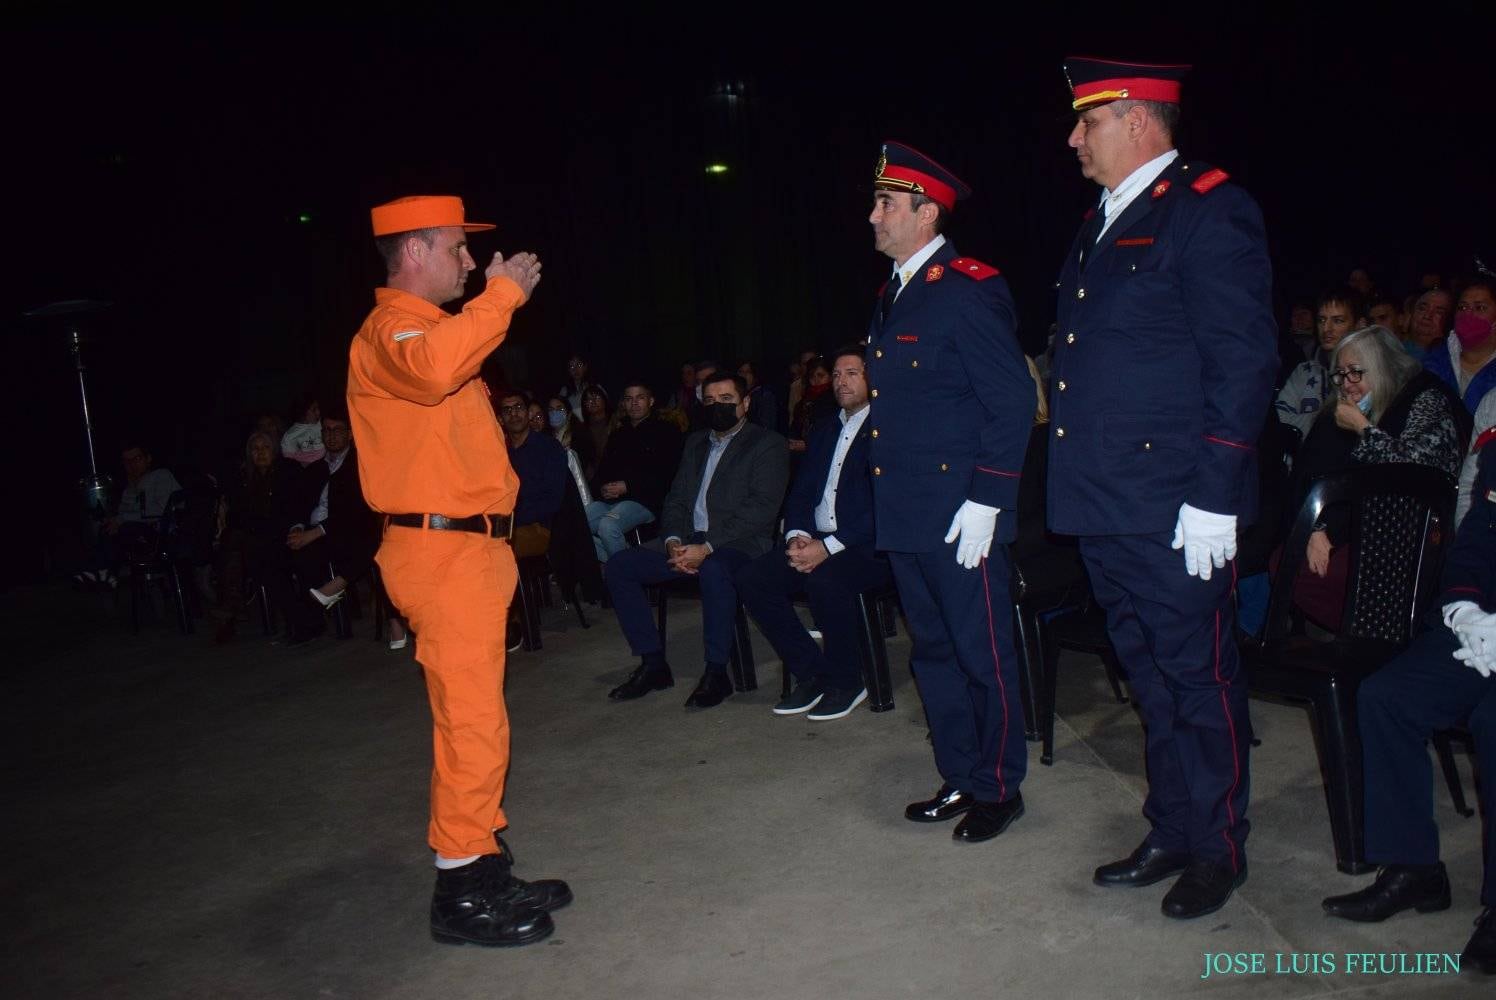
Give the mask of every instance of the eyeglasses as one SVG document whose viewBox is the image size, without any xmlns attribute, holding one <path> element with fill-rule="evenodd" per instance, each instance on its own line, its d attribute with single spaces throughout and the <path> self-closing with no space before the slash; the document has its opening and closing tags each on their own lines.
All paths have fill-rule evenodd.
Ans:
<svg viewBox="0 0 1496 1000">
<path fill-rule="evenodd" d="M 1347 382 L 1354 384 L 1360 384 L 1365 374 L 1365 370 L 1359 367 L 1354 366 L 1347 368 L 1335 369 L 1330 376 L 1330 381 L 1338 387 Z"/>
<path fill-rule="evenodd" d="M 515 403 L 513 404 L 501 405 L 499 409 L 500 413 L 522 412 L 527 409 L 527 405 L 523 403 Z"/>
</svg>

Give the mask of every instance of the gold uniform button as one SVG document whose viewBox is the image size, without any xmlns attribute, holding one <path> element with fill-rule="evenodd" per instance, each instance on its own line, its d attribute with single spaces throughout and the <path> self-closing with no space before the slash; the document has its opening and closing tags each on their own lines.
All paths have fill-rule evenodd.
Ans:
<svg viewBox="0 0 1496 1000">
<path fill-rule="evenodd" d="M 1077 292 L 1077 299 L 1084 299 L 1086 293 L 1084 288 L 1080 288 Z"/>
<path fill-rule="evenodd" d="M 1151 451 L 1152 447 L 1151 442 L 1145 442 L 1143 447 L 1145 451 Z"/>
<path fill-rule="evenodd" d="M 915 360 L 911 362 L 911 366 L 915 368 L 919 367 L 919 361 Z"/>
<path fill-rule="evenodd" d="M 948 471 L 948 464 L 942 462 L 941 467 L 941 472 Z"/>
<path fill-rule="evenodd" d="M 1072 344 L 1076 341 L 1076 336 L 1074 332 L 1069 332 L 1066 337 L 1066 344 Z"/>
<path fill-rule="evenodd" d="M 878 389 L 872 389 L 870 393 L 871 398 L 878 398 Z"/>
<path fill-rule="evenodd" d="M 881 467 L 875 467 L 873 471 L 875 476 L 881 476 Z"/>
<path fill-rule="evenodd" d="M 1056 436 L 1062 439 L 1065 435 L 1065 429 L 1062 427 L 1056 427 Z"/>
<path fill-rule="evenodd" d="M 875 358 L 882 358 L 883 354 L 882 349 L 876 349 L 875 352 Z"/>
<path fill-rule="evenodd" d="M 876 428 L 871 431 L 871 436 L 876 439 L 879 435 L 879 432 Z"/>
<path fill-rule="evenodd" d="M 1067 383 L 1063 380 L 1058 381 L 1058 389 L 1062 392 L 1067 389 Z"/>
</svg>

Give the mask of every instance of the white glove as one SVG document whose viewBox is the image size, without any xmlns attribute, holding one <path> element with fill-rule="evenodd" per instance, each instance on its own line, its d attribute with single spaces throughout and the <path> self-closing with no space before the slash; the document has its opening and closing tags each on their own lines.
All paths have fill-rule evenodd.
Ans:
<svg viewBox="0 0 1496 1000">
<path fill-rule="evenodd" d="M 1184 550 L 1185 566 L 1188 574 L 1209 581 L 1213 567 L 1220 568 L 1237 555 L 1236 516 L 1213 513 L 1182 504 L 1178 514 L 1172 548 Z"/>
<path fill-rule="evenodd" d="M 960 539 L 955 558 L 964 568 L 973 569 L 988 555 L 995 534 L 996 522 L 1000 509 L 966 500 L 958 510 L 944 540 L 948 544 Z"/>
<path fill-rule="evenodd" d="M 1457 601 L 1443 606 L 1443 622 L 1450 630 L 1455 630 L 1458 626 L 1483 615 L 1482 611 L 1477 603 L 1470 601 Z"/>
<path fill-rule="evenodd" d="M 1470 649 L 1463 646 L 1453 652 L 1453 657 L 1481 673 L 1483 677 L 1491 677 L 1496 671 L 1496 654 L 1478 655 Z"/>
<path fill-rule="evenodd" d="M 1453 628 L 1455 635 L 1460 639 L 1462 646 L 1468 649 L 1478 657 L 1496 657 L 1496 613 L 1486 613 L 1478 610 L 1472 617 L 1459 616 L 1464 620 L 1457 621 Z"/>
</svg>

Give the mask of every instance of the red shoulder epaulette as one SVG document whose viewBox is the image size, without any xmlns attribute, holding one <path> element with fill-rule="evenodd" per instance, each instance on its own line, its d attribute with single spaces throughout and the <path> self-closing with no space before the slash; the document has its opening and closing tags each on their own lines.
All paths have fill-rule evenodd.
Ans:
<svg viewBox="0 0 1496 1000">
<path fill-rule="evenodd" d="M 1220 184 L 1229 179 L 1229 174 L 1223 170 L 1216 168 L 1208 171 L 1199 177 L 1190 185 L 1193 190 L 1202 195 L 1208 192 Z"/>
<path fill-rule="evenodd" d="M 950 268 L 959 273 L 978 281 L 982 281 L 1000 274 L 999 270 L 973 258 L 959 257 L 950 262 Z"/>
</svg>

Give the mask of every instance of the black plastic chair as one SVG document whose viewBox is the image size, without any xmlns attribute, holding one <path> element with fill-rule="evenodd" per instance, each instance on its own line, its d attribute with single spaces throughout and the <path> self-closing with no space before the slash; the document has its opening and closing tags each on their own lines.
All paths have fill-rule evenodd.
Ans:
<svg viewBox="0 0 1496 1000">
<path fill-rule="evenodd" d="M 733 643 L 729 652 L 729 667 L 735 692 L 756 691 L 757 683 L 754 657 L 745 609 L 740 602 L 736 605 Z M 657 628 L 662 649 L 666 644 L 669 595 L 673 592 L 678 596 L 699 595 L 699 586 L 694 578 L 685 578 L 653 585 L 648 588 L 656 605 Z"/>
<path fill-rule="evenodd" d="M 1435 592 L 1446 549 L 1454 534 L 1455 483 L 1448 475 L 1426 466 L 1399 463 L 1358 468 L 1313 481 L 1288 536 L 1273 580 L 1263 637 L 1243 647 L 1243 661 L 1251 693 L 1310 704 L 1339 871 L 1357 875 L 1372 869 L 1364 854 L 1362 754 L 1356 715 L 1356 697 L 1360 682 L 1406 647 Z M 1294 582 L 1306 560 L 1307 543 L 1326 506 L 1344 504 L 1351 512 L 1351 556 L 1343 618 L 1333 640 L 1321 641 L 1294 633 L 1292 599 Z M 1368 519 L 1376 526 L 1367 532 Z"/>
<path fill-rule="evenodd" d="M 1433 734 L 1432 739 L 1450 795 L 1453 806 L 1458 814 L 1467 819 L 1475 815 L 1475 810 L 1469 807 L 1465 798 L 1457 764 L 1454 758 L 1453 744 L 1457 742 L 1461 744 L 1469 755 L 1473 756 L 1475 752 L 1474 738 L 1467 728 L 1460 727 L 1452 729 L 1437 731 Z"/>
<path fill-rule="evenodd" d="M 150 590 L 152 586 L 161 587 L 173 608 L 180 631 L 183 635 L 194 633 L 193 618 L 199 614 L 195 581 L 184 587 L 184 577 L 192 582 L 191 569 L 198 546 L 192 532 L 199 497 L 194 496 L 194 491 L 183 489 L 170 494 L 154 535 L 141 541 L 128 558 L 132 626 L 135 633 L 140 632 L 142 606 L 151 604 Z"/>
<path fill-rule="evenodd" d="M 858 627 L 856 635 L 864 683 L 868 693 L 867 703 L 871 712 L 885 712 L 894 709 L 891 676 L 885 640 L 897 636 L 898 600 L 896 587 L 891 580 L 886 585 L 873 587 L 858 594 Z M 791 692 L 791 676 L 787 665 L 781 665 L 781 697 L 788 697 Z M 797 604 L 805 604 L 803 597 L 796 599 Z"/>
<path fill-rule="evenodd" d="M 1124 705 L 1130 700 L 1122 687 L 1120 667 L 1112 647 L 1103 610 L 1087 595 L 1080 604 L 1064 608 L 1053 614 L 1040 614 L 1036 616 L 1037 645 L 1043 658 L 1043 693 L 1040 703 L 1041 764 L 1053 765 L 1059 653 L 1065 649 L 1093 654 L 1100 658 L 1116 701 Z"/>
</svg>

